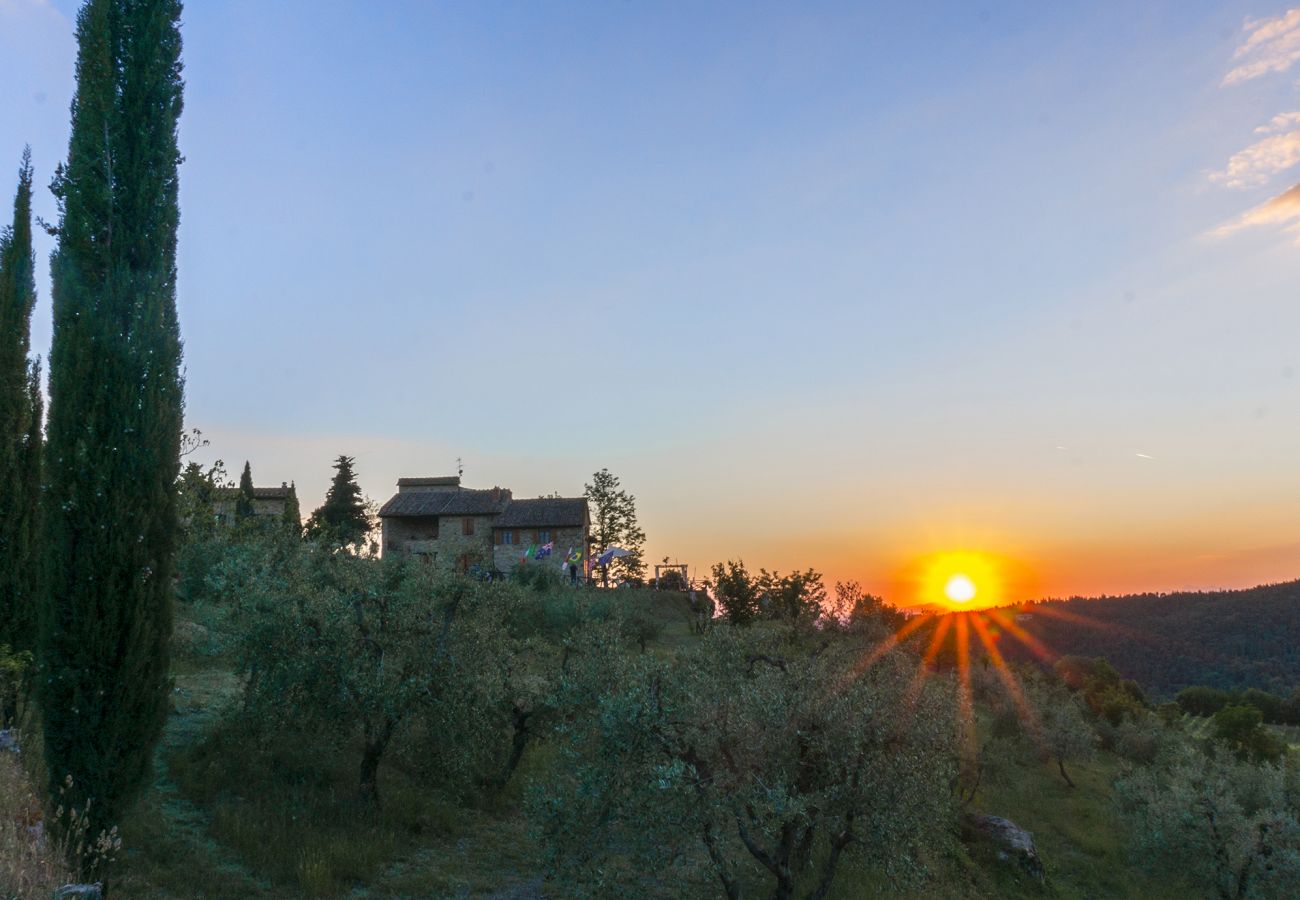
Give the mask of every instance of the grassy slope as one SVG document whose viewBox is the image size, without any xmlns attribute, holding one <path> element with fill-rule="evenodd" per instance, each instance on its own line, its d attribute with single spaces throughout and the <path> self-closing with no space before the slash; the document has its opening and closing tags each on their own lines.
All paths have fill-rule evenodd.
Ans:
<svg viewBox="0 0 1300 900">
<path fill-rule="evenodd" d="M 526 760 L 521 775 L 495 808 L 466 809 L 421 789 L 403 773 L 386 766 L 382 773 L 385 808 L 379 820 L 366 821 L 349 804 L 357 777 L 350 764 L 322 774 L 314 771 L 318 755 L 302 747 L 301 769 L 289 762 L 276 772 L 230 771 L 220 740 L 199 740 L 218 720 L 217 713 L 238 691 L 227 658 L 206 651 L 224 625 L 217 610 L 181 609 L 188 649 L 176 671 L 175 706 L 160 753 L 159 780 L 124 828 L 128 853 L 120 871 L 119 896 L 178 897 L 392 896 L 525 898 L 540 894 L 540 853 L 519 810 L 520 783 L 539 762 Z M 1071 791 L 1050 766 L 1022 768 L 1012 782 L 987 786 L 975 805 L 984 812 L 1005 816 L 1033 833 L 1049 874 L 1047 887 L 1039 886 L 987 851 L 937 850 L 933 861 L 938 877 L 913 895 L 917 897 L 1197 897 L 1197 891 L 1147 878 L 1131 866 L 1111 810 L 1110 785 L 1121 763 L 1105 754 L 1071 772 L 1079 787 Z M 651 652 L 669 652 L 690 642 L 689 619 L 680 608 L 662 607 L 664 629 Z M 873 873 L 846 869 L 831 896 L 848 898 L 877 893 L 878 882 Z M 714 895 L 713 884 L 675 885 L 663 877 L 645 893 Z"/>
</svg>

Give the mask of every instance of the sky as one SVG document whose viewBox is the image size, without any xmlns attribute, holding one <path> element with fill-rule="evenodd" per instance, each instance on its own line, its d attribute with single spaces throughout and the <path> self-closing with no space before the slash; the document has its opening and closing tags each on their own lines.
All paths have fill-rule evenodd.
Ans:
<svg viewBox="0 0 1300 900">
<path fill-rule="evenodd" d="M 932 554 L 962 550 L 1005 561 L 1017 597 L 1236 587 L 1300 578 L 1300 117 L 1300 9 L 1264 2 L 1040 3 L 388 3 L 231 0 L 188 4 L 183 25 L 185 76 L 178 305 L 185 344 L 187 419 L 235 475 L 249 459 L 258 485 L 295 481 L 305 512 L 322 501 L 337 454 L 354 456 L 362 490 L 381 503 L 401 476 L 453 474 L 460 458 L 469 487 L 509 486 L 517 496 L 576 495 L 605 466 L 635 495 L 650 558 L 687 562 L 696 576 L 725 558 L 780 571 L 808 567 L 907 603 L 911 573 Z M 0 177 L 30 143 L 40 185 L 66 153 L 77 3 L 60 0 L 0 0 Z M 49 348 L 48 238 L 42 235 L 33 347 Z M 40 190 L 37 214 L 55 220 L 53 197 Z"/>
</svg>

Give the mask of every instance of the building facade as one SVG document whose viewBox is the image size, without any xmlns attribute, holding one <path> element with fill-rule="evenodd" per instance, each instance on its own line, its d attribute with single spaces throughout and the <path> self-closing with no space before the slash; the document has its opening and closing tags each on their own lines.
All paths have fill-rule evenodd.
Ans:
<svg viewBox="0 0 1300 900">
<path fill-rule="evenodd" d="M 398 492 L 380 508 L 383 555 L 415 555 L 443 569 L 465 572 L 475 569 L 508 572 L 526 564 L 561 566 L 571 553 L 587 558 L 590 523 L 586 497 L 515 500 L 508 488 L 478 490 L 461 487 L 459 476 L 398 479 Z"/>
<path fill-rule="evenodd" d="M 297 507 L 296 489 L 293 484 L 282 483 L 281 487 L 254 487 L 252 503 L 254 516 L 259 519 L 264 518 L 282 518 L 287 504 L 292 500 L 294 507 Z M 238 488 L 218 488 L 214 493 L 212 502 L 214 515 L 218 524 L 224 526 L 233 526 L 236 521 L 236 509 L 240 493 Z"/>
</svg>

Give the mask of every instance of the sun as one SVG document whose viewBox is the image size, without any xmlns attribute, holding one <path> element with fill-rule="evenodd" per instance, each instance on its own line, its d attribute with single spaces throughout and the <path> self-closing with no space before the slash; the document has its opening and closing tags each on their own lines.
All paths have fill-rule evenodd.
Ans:
<svg viewBox="0 0 1300 900">
<path fill-rule="evenodd" d="M 998 555 L 976 550 L 948 550 L 914 558 L 900 572 L 897 582 L 897 594 L 910 599 L 908 605 L 918 608 L 932 608 L 969 611 L 1011 602 L 1024 591 L 1024 578 L 1017 578 L 1017 563 Z"/>
<path fill-rule="evenodd" d="M 956 573 L 949 577 L 944 586 L 944 594 L 951 602 L 964 604 L 974 599 L 978 591 L 976 586 L 969 576 L 963 573 Z"/>
</svg>

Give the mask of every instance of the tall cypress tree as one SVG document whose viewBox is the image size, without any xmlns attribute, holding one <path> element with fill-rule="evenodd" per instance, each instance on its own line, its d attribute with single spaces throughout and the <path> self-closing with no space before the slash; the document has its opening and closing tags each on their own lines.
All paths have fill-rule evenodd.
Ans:
<svg viewBox="0 0 1300 900">
<path fill-rule="evenodd" d="M 254 497 L 255 496 L 250 464 L 247 460 L 241 476 L 235 508 L 235 517 L 237 522 L 246 521 L 255 515 Z"/>
<path fill-rule="evenodd" d="M 30 321 L 36 298 L 31 220 L 32 169 L 29 149 L 24 150 L 13 208 L 13 222 L 0 233 L 0 642 L 19 650 L 33 650 L 36 642 L 38 517 L 37 513 L 40 487 L 41 403 L 38 367 L 27 358 L 30 346 Z"/>
<path fill-rule="evenodd" d="M 182 424 L 181 346 L 175 306 L 178 164 L 177 125 L 182 106 L 180 0 L 88 0 L 78 15 L 76 83 L 68 157 L 52 185 L 60 207 L 57 250 L 52 258 L 54 329 L 51 353 L 45 530 L 46 567 L 40 692 L 46 762 L 52 792 L 70 775 L 74 786 L 62 799 L 63 809 L 90 807 L 93 830 L 115 823 L 149 778 L 151 757 L 166 717 L 175 547 L 178 525 L 175 495 Z"/>
<path fill-rule="evenodd" d="M 291 482 L 289 486 L 288 493 L 282 515 L 282 520 L 288 532 L 300 537 L 303 529 L 299 503 L 296 493 L 296 485 Z"/>
</svg>

